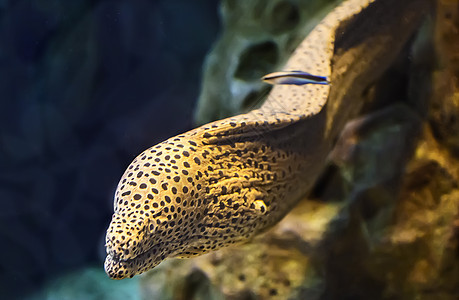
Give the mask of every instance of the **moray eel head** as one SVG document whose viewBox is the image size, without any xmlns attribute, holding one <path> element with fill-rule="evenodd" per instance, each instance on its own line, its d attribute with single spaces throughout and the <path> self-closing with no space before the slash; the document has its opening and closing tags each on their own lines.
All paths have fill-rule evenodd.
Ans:
<svg viewBox="0 0 459 300">
<path fill-rule="evenodd" d="M 122 279 L 142 273 L 154 267 L 168 257 L 194 257 L 233 244 L 243 242 L 254 236 L 260 229 L 274 223 L 288 211 L 287 203 L 277 201 L 277 197 L 284 197 L 288 191 L 298 190 L 290 175 L 294 176 L 294 169 L 300 168 L 299 158 L 288 153 L 273 151 L 270 146 L 260 145 L 256 141 L 240 143 L 213 143 L 209 133 L 200 129 L 167 140 L 142 152 L 130 165 L 119 182 L 114 199 L 114 214 L 106 235 L 106 243 L 107 257 L 105 263 L 105 271 L 112 279 Z"/>
<path fill-rule="evenodd" d="M 235 147 L 213 147 L 203 143 L 204 138 L 186 134 L 165 141 L 141 153 L 130 165 L 119 182 L 114 199 L 114 213 L 106 237 L 106 245 L 107 257 L 105 263 L 105 271 L 112 279 L 122 279 L 142 273 L 156 266 L 167 257 L 193 257 L 247 239 L 264 222 L 259 222 L 257 216 L 264 216 L 268 209 L 262 200 L 264 196 L 257 184 L 267 184 L 261 177 L 262 172 L 271 172 L 262 164 L 254 164 L 253 168 L 258 168 L 258 177 L 247 181 L 246 186 L 241 186 L 241 177 L 248 172 L 255 174 L 251 167 L 240 162 L 240 156 L 256 154 L 241 151 Z"/>
</svg>

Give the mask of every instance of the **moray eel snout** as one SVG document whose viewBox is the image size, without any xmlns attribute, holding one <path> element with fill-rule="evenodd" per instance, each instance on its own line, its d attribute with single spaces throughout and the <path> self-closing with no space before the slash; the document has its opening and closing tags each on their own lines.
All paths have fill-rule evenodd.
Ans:
<svg viewBox="0 0 459 300">
<path fill-rule="evenodd" d="M 126 213 L 116 214 L 113 215 L 112 221 L 106 236 L 106 243 L 107 257 L 105 263 L 105 269 L 110 278 L 116 279 L 120 279 L 134 276 L 139 270 L 140 265 L 139 262 L 146 254 L 152 259 L 150 265 L 156 265 L 160 262 L 161 252 L 158 248 L 158 245 L 153 245 L 145 241 L 153 241 L 154 227 L 148 219 L 141 218 L 137 219 L 133 218 L 129 219 L 125 217 Z M 158 257 L 157 262 L 153 262 L 156 254 L 160 254 Z"/>
<path fill-rule="evenodd" d="M 187 196 L 183 193 L 192 188 L 179 182 L 178 160 L 184 155 L 173 151 L 168 147 L 163 148 L 159 147 L 146 150 L 133 161 L 122 177 L 115 193 L 115 210 L 106 237 L 106 245 L 107 257 L 105 263 L 105 269 L 110 278 L 121 279 L 133 276 L 155 266 L 167 257 L 176 253 L 179 234 L 173 232 L 176 227 L 185 222 L 189 222 L 188 211 L 181 206 L 182 201 L 186 202 Z M 171 182 L 175 183 L 174 187 L 169 186 Z"/>
<path fill-rule="evenodd" d="M 114 214 L 112 218 L 113 220 L 106 238 L 107 254 L 119 260 L 127 260 L 132 259 L 139 255 L 146 250 L 142 242 L 148 234 L 146 231 L 147 225 L 147 221 L 143 219 L 130 219 L 124 218 L 120 215 Z"/>
<path fill-rule="evenodd" d="M 178 205 L 187 198 L 183 191 L 188 191 L 188 187 L 180 183 L 183 173 L 179 174 L 178 160 L 182 158 L 183 152 L 189 156 L 189 150 L 173 151 L 170 144 L 164 143 L 145 151 L 136 158 L 127 169 L 120 181 L 115 194 L 115 211 L 106 236 L 106 242 L 107 258 L 105 264 L 105 270 L 112 279 L 120 279 L 133 276 L 157 265 L 166 257 L 171 255 L 176 249 L 177 236 L 172 233 L 174 227 L 183 223 L 188 217 L 186 210 Z M 169 186 L 171 182 L 176 183 L 174 187 Z"/>
</svg>

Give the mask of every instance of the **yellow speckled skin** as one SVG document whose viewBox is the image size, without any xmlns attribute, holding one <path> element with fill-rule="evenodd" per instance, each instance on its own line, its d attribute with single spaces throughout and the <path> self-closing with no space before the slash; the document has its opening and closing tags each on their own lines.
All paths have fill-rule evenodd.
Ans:
<svg viewBox="0 0 459 300">
<path fill-rule="evenodd" d="M 168 257 L 191 257 L 247 240 L 278 222 L 308 191 L 320 173 L 336 136 L 349 118 L 354 117 L 361 107 L 363 91 L 387 68 L 416 28 L 428 0 L 348 0 L 336 8 L 313 30 L 297 49 L 286 66 L 285 70 L 301 70 L 331 78 L 333 85 L 276 86 L 262 107 L 249 113 L 214 122 L 169 139 L 144 151 L 130 165 L 121 179 L 114 198 L 114 214 L 106 236 L 107 256 L 104 269 L 112 279 L 121 279 L 150 270 Z M 341 59 L 333 64 L 336 57 Z"/>
</svg>

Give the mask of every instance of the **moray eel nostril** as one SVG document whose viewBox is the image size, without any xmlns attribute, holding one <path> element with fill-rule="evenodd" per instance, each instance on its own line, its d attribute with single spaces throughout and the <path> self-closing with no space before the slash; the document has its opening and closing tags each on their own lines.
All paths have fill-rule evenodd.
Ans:
<svg viewBox="0 0 459 300">
<path fill-rule="evenodd" d="M 123 279 L 149 270 L 168 257 L 191 257 L 246 241 L 277 223 L 310 189 L 324 167 L 333 142 L 347 120 L 357 114 L 362 103 L 361 94 L 394 59 L 419 23 L 426 0 L 347 0 L 329 14 L 308 36 L 296 50 L 286 66 L 285 70 L 302 70 L 333 79 L 333 88 L 329 85 L 275 85 L 263 106 L 251 112 L 211 123 L 169 139 L 144 151 L 129 166 L 120 180 L 114 199 L 114 214 L 107 232 L 106 245 L 108 254 L 105 263 L 105 271 L 112 279 Z M 360 44 L 341 67 L 335 59 L 335 37 L 338 27 L 340 36 L 347 33 L 345 24 L 352 24 L 352 32 L 357 31 L 362 41 L 376 34 L 385 38 L 397 34 L 388 47 L 383 43 Z M 347 21 L 358 16 L 363 25 Z M 332 60 L 337 65 L 338 73 L 332 72 Z M 340 93 L 339 87 L 344 87 L 344 92 Z M 371 22 L 378 18 L 379 22 Z"/>
</svg>

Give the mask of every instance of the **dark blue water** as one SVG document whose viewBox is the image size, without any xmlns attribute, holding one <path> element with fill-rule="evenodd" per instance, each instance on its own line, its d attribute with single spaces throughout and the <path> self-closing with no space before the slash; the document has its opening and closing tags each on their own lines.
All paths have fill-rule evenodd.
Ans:
<svg viewBox="0 0 459 300">
<path fill-rule="evenodd" d="M 32 1 L 4 0 L 0 2 L 0 239 L 0 293 L 6 299 L 18 297 L 40 290 L 45 283 L 90 265 L 102 268 L 104 255 L 103 238 L 112 213 L 112 194 L 125 168 L 136 155 L 146 148 L 162 140 L 192 127 L 192 112 L 199 90 L 201 66 L 206 53 L 219 32 L 218 1 L 212 0 L 191 1 L 187 0 L 92 0 L 69 1 L 53 0 Z"/>
</svg>

